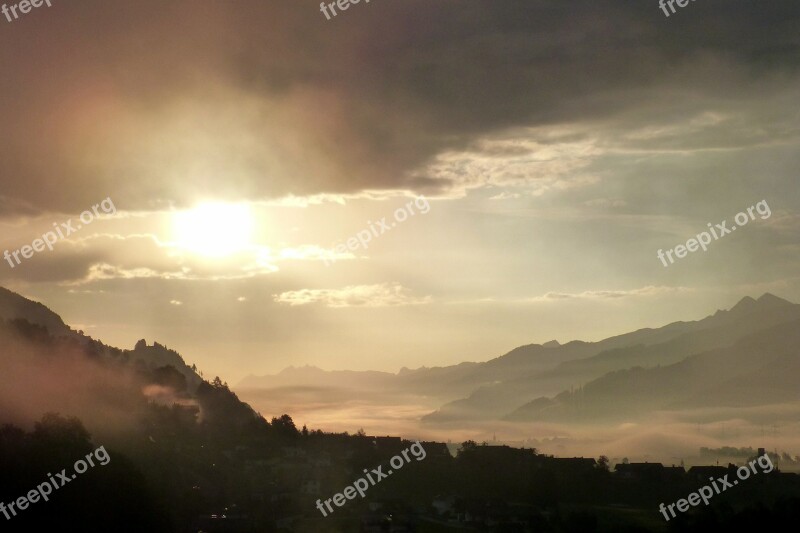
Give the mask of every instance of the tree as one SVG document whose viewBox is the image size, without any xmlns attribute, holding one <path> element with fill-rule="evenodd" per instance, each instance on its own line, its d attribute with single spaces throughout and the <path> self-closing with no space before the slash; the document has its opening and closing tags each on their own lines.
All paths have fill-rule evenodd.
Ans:
<svg viewBox="0 0 800 533">
<path fill-rule="evenodd" d="M 296 437 L 299 433 L 292 419 L 287 413 L 278 418 L 273 417 L 271 424 L 278 434 L 285 437 Z"/>
<path fill-rule="evenodd" d="M 81 442 L 88 442 L 90 438 L 90 434 L 85 428 L 80 420 L 74 417 L 66 418 L 57 413 L 51 413 L 44 414 L 41 421 L 35 423 L 33 436 L 37 438 L 54 439 L 63 439 L 68 441 Z"/>
<path fill-rule="evenodd" d="M 171 365 L 156 368 L 153 372 L 152 380 L 156 384 L 171 388 L 177 392 L 186 392 L 187 388 L 187 382 L 185 376 Z"/>
<path fill-rule="evenodd" d="M 467 454 L 476 450 L 477 448 L 477 443 L 473 440 L 469 440 L 464 442 L 463 442 L 461 446 L 458 450 L 457 455 L 460 456 Z"/>
<path fill-rule="evenodd" d="M 597 463 L 597 468 L 602 471 L 608 472 L 609 470 L 609 459 L 606 455 L 602 455 L 598 458 Z"/>
<path fill-rule="evenodd" d="M 32 437 L 46 454 L 54 458 L 60 456 L 66 457 L 83 453 L 91 449 L 90 435 L 80 420 L 74 417 L 66 418 L 57 413 L 46 413 L 40 421 L 35 423 Z"/>
</svg>

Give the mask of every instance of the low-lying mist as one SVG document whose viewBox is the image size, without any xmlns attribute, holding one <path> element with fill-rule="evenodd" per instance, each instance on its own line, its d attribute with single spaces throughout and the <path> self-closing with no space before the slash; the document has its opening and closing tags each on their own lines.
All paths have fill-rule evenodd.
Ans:
<svg viewBox="0 0 800 533">
<path fill-rule="evenodd" d="M 399 397 L 395 394 L 364 393 L 356 390 L 315 388 L 282 387 L 273 389 L 244 389 L 239 391 L 241 398 L 262 413 L 288 412 L 298 424 L 329 431 L 354 433 L 361 428 L 369 435 L 400 435 L 404 437 L 458 443 L 468 440 L 515 446 L 535 447 L 542 453 L 565 457 L 572 456 L 595 457 L 606 455 L 615 463 L 627 458 L 632 462 L 661 462 L 665 464 L 709 464 L 718 458 L 722 464 L 725 457 L 700 456 L 700 448 L 766 448 L 770 451 L 785 452 L 793 457 L 800 452 L 800 402 L 743 408 L 738 407 L 652 412 L 645 417 L 605 424 L 575 423 L 487 421 L 438 423 L 422 423 L 420 419 L 438 406 L 434 398 L 419 396 Z M 795 464 L 778 465 L 782 470 L 800 470 Z"/>
</svg>

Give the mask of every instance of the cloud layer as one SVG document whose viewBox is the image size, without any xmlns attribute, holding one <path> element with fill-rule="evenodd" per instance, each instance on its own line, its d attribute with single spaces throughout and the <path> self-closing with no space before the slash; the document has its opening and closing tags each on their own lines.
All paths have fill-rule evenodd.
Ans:
<svg viewBox="0 0 800 533">
<path fill-rule="evenodd" d="M 506 169 L 502 180 L 544 178 L 544 187 L 580 163 L 572 148 L 600 150 L 586 130 L 565 130 L 566 138 L 548 141 L 537 135 L 521 135 L 516 146 L 496 142 L 517 129 L 581 123 L 616 131 L 639 131 L 618 140 L 628 148 L 717 149 L 797 137 L 797 125 L 782 112 L 789 93 L 787 79 L 796 80 L 800 56 L 796 2 L 780 0 L 757 5 L 708 0 L 667 19 L 656 6 L 647 3 L 577 0 L 568 4 L 546 0 L 497 2 L 412 0 L 375 2 L 327 21 L 313 1 L 281 2 L 188 0 L 120 2 L 91 1 L 62 3 L 5 26 L 0 38 L 0 111 L 5 126 L 0 133 L 0 214 L 19 214 L 47 210 L 75 211 L 110 193 L 124 209 L 155 209 L 168 204 L 186 204 L 204 196 L 247 199 L 405 189 L 432 194 L 448 194 L 498 181 L 497 164 L 486 170 L 475 150 L 536 164 Z M 694 121 L 695 132 L 669 126 L 679 117 Z M 711 106 L 720 114 L 701 115 Z"/>
</svg>

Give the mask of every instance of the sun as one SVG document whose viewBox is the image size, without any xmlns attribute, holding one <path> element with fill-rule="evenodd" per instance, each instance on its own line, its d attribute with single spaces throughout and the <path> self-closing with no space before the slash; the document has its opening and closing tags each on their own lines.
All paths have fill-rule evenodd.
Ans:
<svg viewBox="0 0 800 533">
<path fill-rule="evenodd" d="M 189 210 L 178 212 L 173 215 L 173 239 L 176 246 L 200 255 L 219 258 L 231 255 L 245 250 L 252 245 L 252 239 L 254 220 L 250 208 L 247 204 L 239 204 L 213 202 L 201 204 Z"/>
</svg>

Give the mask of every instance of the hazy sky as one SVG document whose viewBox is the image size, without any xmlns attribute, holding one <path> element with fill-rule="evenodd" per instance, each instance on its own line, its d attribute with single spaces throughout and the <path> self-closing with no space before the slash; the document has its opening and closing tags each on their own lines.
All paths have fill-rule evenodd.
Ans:
<svg viewBox="0 0 800 533">
<path fill-rule="evenodd" d="M 800 7 L 795 0 L 693 2 L 667 19 L 655 1 L 380 0 L 354 5 L 329 21 L 311 0 L 80 0 L 56 0 L 11 22 L 0 20 L 0 248 L 15 251 L 109 197 L 117 214 L 95 221 L 17 265 L 0 262 L 0 284 L 49 305 L 70 324 L 110 344 L 130 349 L 139 338 L 166 343 L 208 373 L 231 381 L 293 365 L 385 370 L 489 359 L 525 343 L 602 337 L 682 319 L 696 319 L 766 290 L 800 302 L 800 197 L 797 186 L 800 169 Z M 656 255 L 737 214 L 764 199 L 771 213 L 665 268 Z M 384 218 L 392 229 L 372 238 L 368 248 L 333 255 L 326 251 Z M 429 209 L 393 226 L 395 210 L 423 194 Z"/>
</svg>

